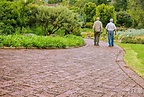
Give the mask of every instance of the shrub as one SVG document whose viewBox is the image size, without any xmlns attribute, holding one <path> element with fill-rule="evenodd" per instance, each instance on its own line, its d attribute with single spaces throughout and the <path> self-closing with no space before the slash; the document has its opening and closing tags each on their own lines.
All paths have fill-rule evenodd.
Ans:
<svg viewBox="0 0 144 97">
<path fill-rule="evenodd" d="M 87 28 L 88 28 L 92 29 L 93 23 L 91 22 L 87 22 L 85 26 Z"/>
<path fill-rule="evenodd" d="M 0 17 L 1 22 L 0 25 L 1 23 L 0 31 L 1 29 L 1 34 L 11 34 L 15 33 L 16 28 L 19 27 L 20 29 L 21 34 L 22 32 L 22 28 L 27 26 L 29 23 L 29 16 L 31 11 L 30 10 L 28 6 L 29 5 L 22 2 L 18 2 L 2 1 L 4 2 L 0 2 L 0 14 L 1 12 Z"/>
<path fill-rule="evenodd" d="M 91 2 L 85 4 L 83 9 L 85 14 L 86 14 L 86 22 L 93 22 L 93 18 L 92 20 L 93 17 L 96 13 L 96 4 Z"/>
<path fill-rule="evenodd" d="M 116 16 L 117 18 L 117 25 L 121 26 L 130 27 L 132 26 L 132 19 L 130 15 L 124 11 L 120 11 L 122 12 L 118 12 Z"/>
<path fill-rule="evenodd" d="M 132 37 L 125 37 L 120 41 L 123 43 L 127 43 L 140 44 L 144 44 L 144 39 L 140 38 Z"/>
<path fill-rule="evenodd" d="M 92 28 L 83 28 L 81 32 L 82 37 L 85 38 L 90 38 L 94 36 L 94 33 Z"/>
<path fill-rule="evenodd" d="M 81 27 L 77 14 L 75 14 L 67 8 L 63 6 L 58 6 L 52 7 L 46 6 L 40 5 L 42 6 L 36 6 L 37 10 L 37 12 L 35 12 L 35 9 L 33 13 L 36 13 L 35 17 L 32 17 L 32 19 L 36 20 L 37 24 L 42 25 L 43 27 L 44 34 L 47 35 L 53 34 L 60 30 L 63 30 L 65 35 L 68 34 L 76 34 L 80 35 L 80 27 Z"/>
<path fill-rule="evenodd" d="M 94 16 L 94 20 L 96 17 L 100 17 L 100 20 L 102 21 L 104 28 L 109 21 L 111 17 L 112 18 L 114 19 L 114 23 L 116 23 L 116 14 L 114 6 L 107 5 L 103 4 L 99 5 L 96 7 L 96 15 Z"/>
<path fill-rule="evenodd" d="M 63 6 L 53 6 L 53 7 L 42 5 L 37 5 L 31 4 L 29 3 L 34 1 L 32 0 L 28 0 L 28 2 L 27 3 L 21 2 L 12 2 L 8 1 L 0 2 L 0 24 L 0 34 L 9 34 L 20 33 L 24 34 L 25 33 L 32 33 L 40 35 L 48 35 L 56 33 L 58 31 L 62 30 L 65 35 L 68 34 L 80 35 L 80 31 L 81 25 L 77 14 L 73 13 L 72 11 L 67 8 Z M 38 29 L 38 33 L 37 31 Z"/>
<path fill-rule="evenodd" d="M 44 36 L 28 35 L 10 35 L 4 36 L 5 35 L 1 36 L 0 37 L 0 47 L 15 47 L 19 48 L 21 47 L 30 48 L 34 47 L 39 48 L 64 48 L 71 47 L 80 46 L 84 45 L 84 41 L 83 38 L 77 36 L 71 35 L 67 35 L 63 37 L 57 36 L 53 37 L 55 36 Z"/>
</svg>

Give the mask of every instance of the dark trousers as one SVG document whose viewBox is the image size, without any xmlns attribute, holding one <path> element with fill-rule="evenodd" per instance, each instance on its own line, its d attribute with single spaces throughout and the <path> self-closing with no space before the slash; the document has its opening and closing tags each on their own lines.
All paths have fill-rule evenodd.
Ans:
<svg viewBox="0 0 144 97">
<path fill-rule="evenodd" d="M 94 45 L 99 45 L 100 33 L 101 32 L 98 32 L 94 31 Z"/>
</svg>

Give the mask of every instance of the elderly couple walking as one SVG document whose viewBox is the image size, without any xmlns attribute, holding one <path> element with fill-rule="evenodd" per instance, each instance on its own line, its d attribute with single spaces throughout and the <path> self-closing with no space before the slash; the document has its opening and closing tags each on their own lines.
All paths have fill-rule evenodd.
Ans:
<svg viewBox="0 0 144 97">
<path fill-rule="evenodd" d="M 114 32 L 116 36 L 116 27 L 114 23 L 113 24 L 113 19 L 110 19 L 110 21 L 106 26 L 106 33 L 108 36 L 108 41 L 109 47 L 115 46 L 114 45 Z M 102 23 L 103 22 L 101 22 L 99 17 L 97 17 L 96 20 L 93 25 L 94 33 L 94 45 L 99 46 L 99 41 L 102 28 L 103 28 Z"/>
</svg>

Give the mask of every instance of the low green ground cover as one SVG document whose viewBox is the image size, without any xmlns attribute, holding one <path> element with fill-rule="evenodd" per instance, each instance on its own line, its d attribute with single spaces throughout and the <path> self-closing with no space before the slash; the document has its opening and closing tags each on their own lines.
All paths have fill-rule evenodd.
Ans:
<svg viewBox="0 0 144 97">
<path fill-rule="evenodd" d="M 144 54 L 143 49 L 144 51 L 144 45 L 142 44 L 125 44 L 119 43 L 118 45 L 122 47 L 126 52 L 125 57 L 124 55 L 124 59 L 128 66 L 129 67 L 132 69 L 138 74 L 144 78 Z"/>
<path fill-rule="evenodd" d="M 0 46 L 1 48 L 6 47 L 11 47 L 22 48 L 20 47 L 31 48 L 35 47 L 38 48 L 45 48 L 43 49 L 50 48 L 62 48 L 75 47 L 84 45 L 84 41 L 82 37 L 72 35 L 60 36 L 45 36 L 29 35 L 8 35 L 4 36 L 6 35 L 1 35 L 0 38 Z"/>
</svg>

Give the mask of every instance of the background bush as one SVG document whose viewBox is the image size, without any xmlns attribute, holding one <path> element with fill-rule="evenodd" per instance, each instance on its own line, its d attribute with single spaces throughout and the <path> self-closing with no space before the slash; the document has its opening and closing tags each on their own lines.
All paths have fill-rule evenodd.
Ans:
<svg viewBox="0 0 144 97">
<path fill-rule="evenodd" d="M 107 23 L 109 23 L 111 18 L 113 18 L 115 24 L 116 22 L 116 14 L 114 6 L 107 5 L 103 4 L 99 5 L 96 7 L 96 14 L 94 18 L 95 21 L 96 17 L 100 17 L 101 22 L 103 23 L 103 27 L 105 27 Z"/>
<path fill-rule="evenodd" d="M 93 22 L 87 22 L 85 26 L 87 28 L 93 29 Z"/>
<path fill-rule="evenodd" d="M 19 28 L 20 28 L 20 33 L 22 33 L 23 28 L 29 26 L 29 21 L 30 21 L 29 17 L 31 13 L 30 6 L 29 8 L 28 4 L 22 2 L 18 2 L 2 1 L 4 2 L 0 2 L 0 20 L 1 20 L 0 22 L 1 26 L 0 28 L 1 32 L 0 34 L 11 34 L 15 33 L 16 29 Z"/>
<path fill-rule="evenodd" d="M 43 27 L 44 35 L 48 35 L 53 34 L 58 31 L 60 30 L 64 31 L 64 35 L 69 34 L 73 34 L 80 35 L 80 26 L 81 28 L 80 22 L 78 18 L 77 14 L 75 14 L 67 8 L 63 6 L 50 7 L 48 6 L 36 6 L 37 11 L 35 17 L 31 19 L 33 19 L 37 21 L 35 22 L 39 25 L 42 25 Z"/>
<path fill-rule="evenodd" d="M 119 11 L 121 12 L 118 12 L 116 16 L 117 20 L 117 26 L 123 26 L 127 27 L 127 28 L 132 26 L 132 19 L 130 15 L 124 11 Z"/>
<path fill-rule="evenodd" d="M 83 8 L 84 12 L 86 16 L 86 22 L 94 22 L 93 17 L 94 15 L 95 17 L 96 11 L 96 4 L 91 2 L 87 3 L 86 3 Z"/>
<path fill-rule="evenodd" d="M 0 2 L 0 13 L 1 11 L 0 18 L 0 34 L 12 34 L 16 32 L 18 33 L 18 32 L 23 34 L 26 33 L 32 33 L 40 35 L 48 35 L 53 34 L 61 30 L 62 32 L 63 30 L 63 35 L 70 34 L 80 35 L 80 30 L 81 26 L 80 21 L 77 14 L 74 13 L 66 7 L 62 6 L 55 6 L 35 5 L 30 3 L 18 2 L 19 1 L 15 2 L 5 1 L 4 2 Z M 35 32 L 37 30 L 40 32 Z"/>
</svg>

